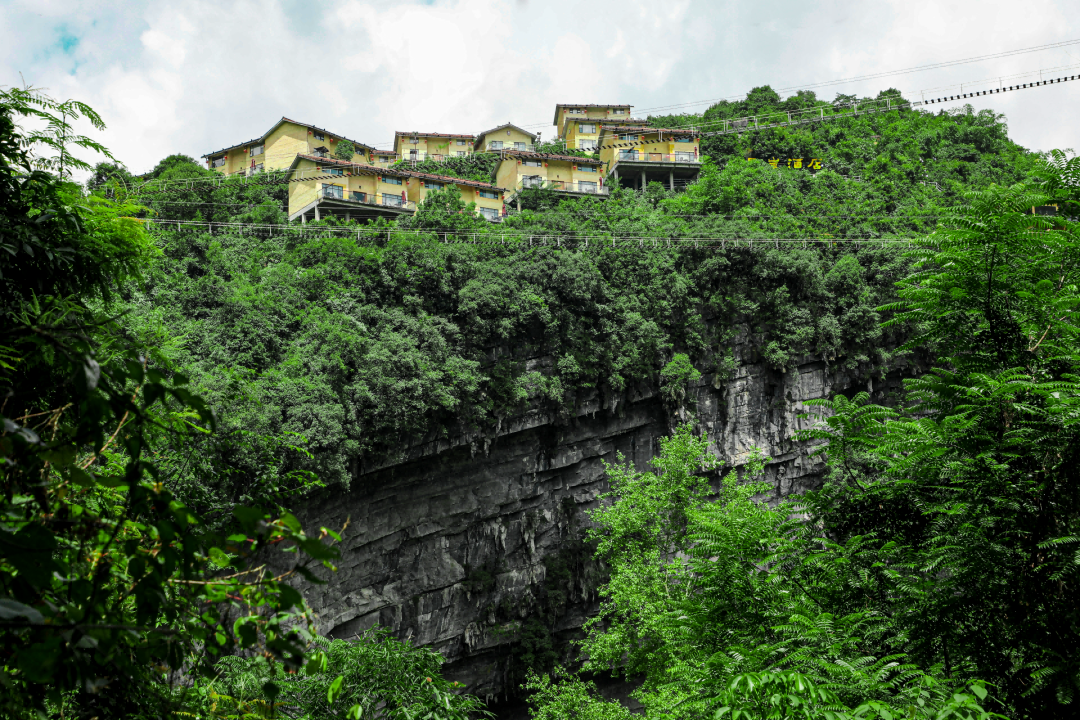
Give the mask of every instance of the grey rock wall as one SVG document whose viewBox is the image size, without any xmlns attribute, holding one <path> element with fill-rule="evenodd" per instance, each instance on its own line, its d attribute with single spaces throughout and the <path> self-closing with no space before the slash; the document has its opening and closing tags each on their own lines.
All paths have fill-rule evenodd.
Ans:
<svg viewBox="0 0 1080 720">
<path fill-rule="evenodd" d="M 350 489 L 318 497 L 302 512 L 304 523 L 338 527 L 349 521 L 338 570 L 326 585 L 307 588 L 324 633 L 345 639 L 377 623 L 389 626 L 400 636 L 439 650 L 447 659 L 446 676 L 466 682 L 470 691 L 492 699 L 505 697 L 509 691 L 510 653 L 525 621 L 534 616 L 554 586 L 566 597 L 559 610 L 544 617 L 564 650 L 596 607 L 596 590 L 604 570 L 588 557 L 574 559 L 555 585 L 547 581 L 548 567 L 569 547 L 579 547 L 583 511 L 596 506 L 598 494 L 607 490 L 602 461 L 615 462 L 619 452 L 643 471 L 658 451 L 659 441 L 678 421 L 678 409 L 666 408 L 653 388 L 639 387 L 614 400 L 586 399 L 568 422 L 536 408 L 501 423 L 492 437 L 460 437 L 408 446 L 401 456 L 372 467 L 358 467 Z M 753 446 L 761 447 L 772 459 L 766 473 L 778 496 L 801 492 L 819 483 L 825 464 L 791 436 L 808 421 L 798 419 L 806 400 L 869 389 L 880 403 L 910 369 L 898 364 L 884 381 L 857 370 L 841 370 L 824 359 L 808 360 L 786 374 L 746 360 L 729 380 L 706 375 L 688 391 L 698 427 L 709 435 L 711 451 L 729 468 L 743 464 Z M 754 357 L 744 344 L 735 353 Z"/>
</svg>

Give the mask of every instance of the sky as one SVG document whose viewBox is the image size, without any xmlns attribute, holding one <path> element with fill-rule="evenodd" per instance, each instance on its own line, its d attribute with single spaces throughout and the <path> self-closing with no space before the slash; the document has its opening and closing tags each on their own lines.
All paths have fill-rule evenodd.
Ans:
<svg viewBox="0 0 1080 720">
<path fill-rule="evenodd" d="M 578 2 L 523 0 L 435 0 L 426 2 L 187 0 L 180 2 L 37 0 L 0 0 L 0 86 L 31 84 L 58 98 L 86 101 L 106 120 L 105 132 L 88 131 L 134 172 L 145 172 L 168 154 L 183 153 L 195 157 L 263 135 L 283 115 L 378 147 L 391 148 L 395 130 L 475 134 L 509 121 L 552 138 L 555 103 L 627 103 L 642 117 L 651 108 L 696 103 L 687 109 L 702 112 L 713 99 L 739 97 L 758 85 L 790 88 L 1080 39 L 1080 3 L 1075 0 L 978 1 L 884 0 L 631 0 Z M 984 98 L 972 105 L 1005 114 L 1013 139 L 1030 149 L 1080 148 L 1080 81 Z M 1080 42 L 1066 47 L 822 88 L 817 95 L 830 100 L 839 92 L 869 95 L 893 86 L 916 98 L 924 90 L 1073 65 L 1080 74 Z"/>
</svg>

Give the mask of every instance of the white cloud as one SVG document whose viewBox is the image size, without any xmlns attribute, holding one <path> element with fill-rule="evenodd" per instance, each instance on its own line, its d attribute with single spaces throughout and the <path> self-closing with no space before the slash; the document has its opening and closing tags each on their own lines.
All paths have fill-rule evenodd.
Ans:
<svg viewBox="0 0 1080 720">
<path fill-rule="evenodd" d="M 366 142 L 388 145 L 397 129 L 474 133 L 508 121 L 551 132 L 550 119 L 556 102 L 627 102 L 641 110 L 734 95 L 764 83 L 783 88 L 1080 37 L 1080 7 L 1061 0 L 1030 0 L 1019 15 L 1014 3 L 968 0 L 946 4 L 931 0 L 897 0 L 870 4 L 844 0 L 761 0 L 757 3 L 705 0 L 597 0 L 587 5 L 565 0 L 515 4 L 498 0 L 436 0 L 433 5 L 344 0 L 335 4 L 285 4 L 279 0 L 190 0 L 175 5 L 139 1 L 95 6 L 69 0 L 10 0 L 0 6 L 0 79 L 18 83 L 18 72 L 58 96 L 80 98 L 99 110 L 110 126 L 102 141 L 135 170 L 145 170 L 167 154 L 180 151 L 194 156 L 258 136 L 285 114 Z M 1080 107 L 1080 89 L 1066 85 L 996 97 L 984 104 L 1007 114 L 1014 137 L 1030 147 L 1079 146 L 1074 120 Z M 1063 50 L 828 88 L 818 93 L 873 92 L 891 85 L 907 91 L 1080 60 L 1080 45 L 1071 59 Z"/>
</svg>

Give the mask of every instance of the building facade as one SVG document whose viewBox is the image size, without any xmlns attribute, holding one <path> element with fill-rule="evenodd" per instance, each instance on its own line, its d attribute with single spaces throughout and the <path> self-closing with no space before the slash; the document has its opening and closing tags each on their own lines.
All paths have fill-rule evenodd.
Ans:
<svg viewBox="0 0 1080 720">
<path fill-rule="evenodd" d="M 642 189 L 651 181 L 662 182 L 674 191 L 677 180 L 680 185 L 696 179 L 700 172 L 700 133 L 696 130 L 673 128 L 629 127 L 617 124 L 603 126 L 600 133 L 599 158 L 603 163 L 605 175 L 610 183 Z"/>
<path fill-rule="evenodd" d="M 597 159 L 545 153 L 535 153 L 515 151 L 504 151 L 495 171 L 495 184 L 508 190 L 507 201 L 515 200 L 522 190 L 532 188 L 549 188 L 562 193 L 584 196 L 606 196 L 608 192 L 602 172 L 602 163 Z"/>
<path fill-rule="evenodd" d="M 501 220 L 505 191 L 493 184 L 439 175 L 428 174 L 302 154 L 297 155 L 289 169 L 289 220 L 319 220 L 328 215 L 358 220 L 412 214 L 431 192 L 447 187 L 455 187 L 465 203 L 475 203 L 477 215 L 492 221 Z"/>
<path fill-rule="evenodd" d="M 553 123 L 556 127 L 558 139 L 566 140 L 568 132 L 573 130 L 576 143 L 585 142 L 585 147 L 589 148 L 589 140 L 598 140 L 600 121 L 611 119 L 619 120 L 629 118 L 632 105 L 561 104 L 557 104 Z M 582 149 L 577 145 L 571 145 L 567 143 L 567 148 Z"/>
<path fill-rule="evenodd" d="M 534 151 L 539 136 L 512 124 L 508 123 L 483 132 L 478 135 L 474 143 L 474 152 L 500 152 L 505 150 Z"/>
<path fill-rule="evenodd" d="M 287 169 L 297 155 L 304 154 L 320 156 L 333 156 L 341 140 L 349 140 L 354 147 L 353 161 L 367 160 L 374 148 L 317 127 L 282 117 L 270 130 L 261 137 L 204 155 L 208 168 L 225 175 L 250 175 L 266 171 Z"/>
<path fill-rule="evenodd" d="M 394 150 L 398 160 L 406 160 L 416 162 L 426 160 L 442 160 L 452 157 L 462 157 L 472 154 L 476 136 L 463 134 L 426 133 L 397 131 L 395 135 Z"/>
</svg>

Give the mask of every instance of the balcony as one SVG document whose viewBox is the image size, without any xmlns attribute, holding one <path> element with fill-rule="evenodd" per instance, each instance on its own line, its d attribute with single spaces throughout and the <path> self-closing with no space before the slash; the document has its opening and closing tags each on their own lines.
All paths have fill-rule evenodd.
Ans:
<svg viewBox="0 0 1080 720">
<path fill-rule="evenodd" d="M 646 152 L 630 150 L 619 150 L 616 156 L 616 162 L 645 162 L 668 163 L 700 164 L 700 157 L 690 152 L 678 152 L 670 154 Z"/>
<path fill-rule="evenodd" d="M 378 193 L 350 192 L 346 195 L 342 188 L 337 186 L 321 188 L 319 194 L 320 199 L 336 200 L 344 202 L 395 208 L 406 210 L 415 210 L 417 204 L 411 201 L 403 200 L 400 194 Z"/>
<path fill-rule="evenodd" d="M 507 151 L 530 152 L 536 152 L 536 146 L 532 144 L 520 143 L 508 143 L 500 141 L 496 141 L 487 143 L 486 152 L 500 152 Z"/>
<path fill-rule="evenodd" d="M 576 182 L 555 180 L 548 180 L 541 178 L 531 178 L 527 177 L 518 182 L 517 190 L 533 188 L 547 188 L 562 192 L 590 195 L 606 196 L 610 194 L 610 189 L 600 184 L 599 180 L 595 182 L 587 181 L 580 181 Z"/>
<path fill-rule="evenodd" d="M 457 157 L 461 157 L 471 155 L 470 151 L 453 151 L 442 153 L 427 153 L 419 151 L 415 153 L 408 153 L 400 159 L 413 163 L 429 160 L 437 162 L 445 161 Z M 463 154 L 458 156 L 458 152 Z"/>
</svg>

